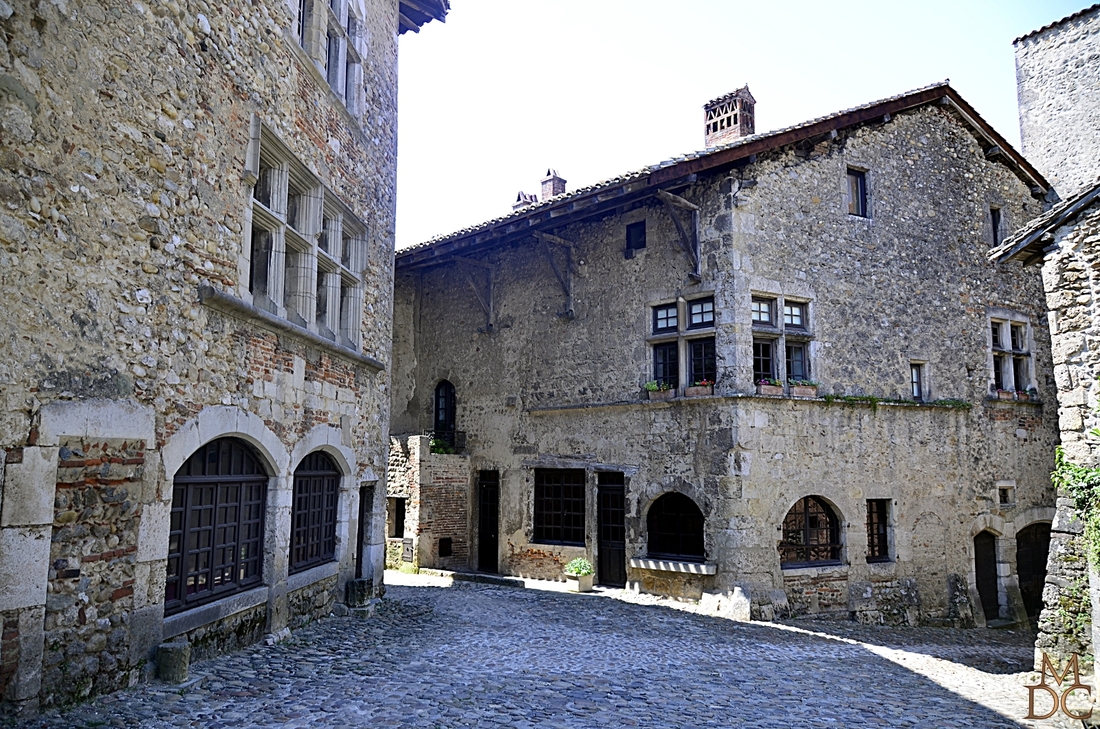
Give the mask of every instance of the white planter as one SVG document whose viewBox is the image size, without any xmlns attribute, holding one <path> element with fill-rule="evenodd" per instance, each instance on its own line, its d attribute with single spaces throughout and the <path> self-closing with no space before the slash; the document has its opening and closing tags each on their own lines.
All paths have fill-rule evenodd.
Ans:
<svg viewBox="0 0 1100 729">
<path fill-rule="evenodd" d="M 593 584 L 593 575 L 573 575 L 565 574 L 569 591 L 576 592 L 591 592 Z"/>
</svg>

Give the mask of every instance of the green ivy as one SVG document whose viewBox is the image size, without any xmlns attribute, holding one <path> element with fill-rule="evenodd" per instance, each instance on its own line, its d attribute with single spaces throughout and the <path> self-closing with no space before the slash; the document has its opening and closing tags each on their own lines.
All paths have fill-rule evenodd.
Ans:
<svg viewBox="0 0 1100 729">
<path fill-rule="evenodd" d="M 940 407 L 961 410 L 970 410 L 972 406 L 970 402 L 957 399 L 941 399 L 929 402 L 920 402 L 899 398 L 883 398 L 872 395 L 844 395 L 824 394 L 823 399 L 828 403 L 839 403 L 852 406 L 857 405 L 869 405 L 874 412 L 879 404 L 895 404 Z"/>
<path fill-rule="evenodd" d="M 1057 489 L 1071 497 L 1078 515 L 1084 521 L 1084 536 L 1088 558 L 1093 565 L 1100 565 L 1100 468 L 1081 466 L 1067 460 L 1062 446 L 1057 446 L 1056 450 L 1055 469 L 1051 474 L 1052 482 Z"/>
</svg>

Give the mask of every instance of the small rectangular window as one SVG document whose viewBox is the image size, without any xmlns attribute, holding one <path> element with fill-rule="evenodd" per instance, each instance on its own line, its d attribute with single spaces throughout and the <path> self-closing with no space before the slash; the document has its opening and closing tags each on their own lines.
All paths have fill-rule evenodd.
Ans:
<svg viewBox="0 0 1100 729">
<path fill-rule="evenodd" d="M 251 236 L 251 247 L 249 277 L 249 292 L 255 295 L 268 295 L 268 284 L 269 268 L 272 249 L 272 232 L 253 226 Z"/>
<path fill-rule="evenodd" d="M 716 379 L 716 369 L 715 340 L 712 338 L 689 340 L 690 362 L 690 380 L 693 385 L 704 383 L 713 384 Z"/>
<path fill-rule="evenodd" d="M 676 304 L 672 304 L 653 307 L 653 333 L 674 332 L 678 330 L 678 313 Z"/>
<path fill-rule="evenodd" d="M 646 248 L 646 225 L 644 220 L 626 225 L 626 246 L 627 250 L 639 250 Z"/>
<path fill-rule="evenodd" d="M 917 401 L 923 401 L 924 399 L 923 365 L 918 363 L 911 363 L 911 394 L 913 399 Z"/>
<path fill-rule="evenodd" d="M 807 346 L 803 343 L 786 344 L 786 355 L 787 375 L 788 381 L 803 381 L 810 380 L 807 355 Z"/>
<path fill-rule="evenodd" d="M 335 89 L 337 87 L 339 79 L 339 61 L 340 39 L 330 32 L 327 37 L 327 49 L 326 56 L 327 62 L 326 67 L 328 84 Z"/>
<path fill-rule="evenodd" d="M 990 207 L 990 213 L 992 232 L 992 238 L 993 246 L 998 246 L 1001 241 L 1001 209 L 997 207 Z"/>
<path fill-rule="evenodd" d="M 679 386 L 678 356 L 678 342 L 661 343 L 654 346 L 654 379 L 660 384 L 674 388 Z"/>
<path fill-rule="evenodd" d="M 806 329 L 806 304 L 785 302 L 783 307 L 784 313 L 784 325 L 789 328 Z"/>
<path fill-rule="evenodd" d="M 714 325 L 714 302 L 713 298 L 707 298 L 688 302 L 688 311 L 689 317 L 688 328 L 692 329 L 710 327 Z"/>
<path fill-rule="evenodd" d="M 1007 357 L 1002 354 L 993 354 L 994 388 L 997 390 L 1003 390 L 1007 389 L 1005 386 L 1006 379 L 1005 378 L 1007 362 Z"/>
<path fill-rule="evenodd" d="M 774 344 L 771 340 L 766 340 L 754 339 L 753 344 L 753 356 L 754 380 L 757 381 L 775 378 L 773 350 Z"/>
<path fill-rule="evenodd" d="M 770 325 L 774 324 L 774 318 L 773 314 L 774 304 L 774 299 L 752 298 L 752 322 L 755 324 L 761 324 Z"/>
<path fill-rule="evenodd" d="M 849 195 L 849 214 L 861 217 L 868 217 L 866 189 L 866 176 L 865 172 L 849 168 L 847 172 Z"/>
<path fill-rule="evenodd" d="M 867 562 L 886 562 L 890 560 L 888 536 L 890 499 L 869 499 L 867 503 L 867 537 L 868 541 Z"/>
<path fill-rule="evenodd" d="M 1023 391 L 1027 390 L 1029 381 L 1028 364 L 1028 357 L 1017 356 L 1012 358 L 1012 362 L 1014 387 L 1017 391 Z"/>
<path fill-rule="evenodd" d="M 453 555 L 453 538 L 449 537 L 444 538 L 440 538 L 438 544 L 439 557 L 449 557 Z"/>
<path fill-rule="evenodd" d="M 992 347 L 995 349 L 1003 349 L 1001 331 L 1002 322 L 993 321 L 991 324 L 991 337 Z"/>
<path fill-rule="evenodd" d="M 1010 338 L 1012 350 L 1017 352 L 1026 351 L 1026 338 L 1024 326 L 1014 324 L 1010 326 Z"/>
</svg>

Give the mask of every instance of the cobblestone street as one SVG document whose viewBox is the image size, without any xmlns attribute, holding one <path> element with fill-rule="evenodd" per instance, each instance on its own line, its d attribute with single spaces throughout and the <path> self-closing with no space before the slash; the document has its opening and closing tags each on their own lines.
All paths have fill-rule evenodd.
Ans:
<svg viewBox="0 0 1100 729">
<path fill-rule="evenodd" d="M 741 623 L 694 613 L 653 598 L 614 591 L 590 595 L 457 582 L 436 578 L 387 573 L 388 591 L 375 619 L 330 618 L 297 631 L 290 640 L 275 646 L 261 646 L 192 666 L 192 674 L 207 676 L 199 688 L 183 694 L 161 684 L 141 685 L 64 713 L 43 716 L 24 727 L 607 727 L 948 727 L 1081 726 L 1054 720 L 1025 722 L 1032 636 L 1004 631 L 865 628 L 854 624 L 800 621 L 787 624 Z"/>
</svg>

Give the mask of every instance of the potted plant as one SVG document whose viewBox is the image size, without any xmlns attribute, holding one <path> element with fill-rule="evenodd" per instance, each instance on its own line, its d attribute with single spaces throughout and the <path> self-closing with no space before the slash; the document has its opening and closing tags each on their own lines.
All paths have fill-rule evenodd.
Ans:
<svg viewBox="0 0 1100 729">
<path fill-rule="evenodd" d="M 994 390 L 994 394 L 997 399 L 1004 400 L 1014 400 L 1016 395 L 1015 390 L 1006 390 L 998 388 Z"/>
<path fill-rule="evenodd" d="M 1015 391 L 1015 399 L 1018 401 L 1030 401 L 1030 394 L 1026 391 L 1020 390 Z"/>
<path fill-rule="evenodd" d="M 772 378 L 764 378 L 756 381 L 757 390 L 757 394 L 761 395 L 778 396 L 782 396 L 784 393 L 783 385 L 778 379 Z"/>
<path fill-rule="evenodd" d="M 647 393 L 649 400 L 653 401 L 658 400 L 671 400 L 675 395 L 675 388 L 669 383 L 665 381 L 660 381 L 652 380 L 645 383 L 644 388 Z"/>
<path fill-rule="evenodd" d="M 789 382 L 791 388 L 790 393 L 792 397 L 807 397 L 812 398 L 817 397 L 819 383 L 811 380 L 797 379 L 791 379 Z"/>
<path fill-rule="evenodd" d="M 713 395 L 714 381 L 705 379 L 694 382 L 686 388 L 684 393 L 686 397 Z"/>
<path fill-rule="evenodd" d="M 563 571 L 569 585 L 569 590 L 575 592 L 590 592 L 592 589 L 594 570 L 593 566 L 586 558 L 575 558 L 565 566 Z"/>
</svg>

